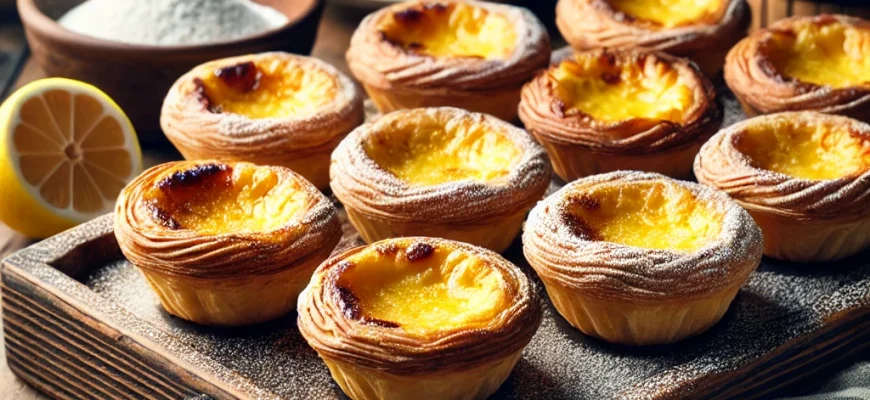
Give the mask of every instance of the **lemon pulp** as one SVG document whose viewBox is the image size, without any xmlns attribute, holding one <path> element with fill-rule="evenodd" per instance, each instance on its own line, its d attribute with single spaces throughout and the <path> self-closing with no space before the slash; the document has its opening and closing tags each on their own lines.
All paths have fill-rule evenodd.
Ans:
<svg viewBox="0 0 870 400">
<path fill-rule="evenodd" d="M 201 78 L 209 103 L 209 107 L 214 111 L 237 114 L 256 119 L 301 116 L 313 114 L 320 108 L 334 99 L 338 91 L 338 84 L 334 78 L 325 71 L 290 60 L 274 59 L 265 59 L 254 62 L 218 68 Z M 246 80 L 247 84 L 236 85 L 225 77 L 231 74 L 241 75 L 229 79 Z M 243 69 L 237 73 L 234 68 Z"/>
<path fill-rule="evenodd" d="M 405 121 L 393 125 L 389 131 L 376 132 L 364 143 L 364 150 L 379 166 L 408 183 L 420 185 L 435 185 L 448 182 L 467 179 L 482 181 L 488 181 L 508 175 L 521 156 L 521 152 L 511 140 L 502 133 L 485 124 L 476 123 L 471 119 L 460 118 L 443 122 L 423 116 L 417 121 Z"/>
<path fill-rule="evenodd" d="M 624 63 L 617 59 L 615 63 L 605 57 L 599 57 L 592 53 L 579 55 L 573 59 L 561 62 L 557 68 L 551 70 L 550 77 L 555 84 L 556 94 L 565 106 L 565 111 L 569 113 L 573 110 L 578 110 L 600 121 L 617 122 L 635 118 L 642 118 L 680 123 L 684 122 L 685 112 L 694 103 L 694 93 L 679 72 L 666 63 L 660 61 L 651 69 L 642 67 L 636 63 Z"/>
<path fill-rule="evenodd" d="M 635 18 L 653 22 L 665 27 L 669 28 L 694 24 L 705 21 L 716 15 L 722 6 L 722 0 L 609 0 L 610 4 L 617 10 Z"/>
<path fill-rule="evenodd" d="M 187 175 L 187 182 L 175 183 L 172 174 L 156 185 L 155 205 L 164 213 L 165 222 L 172 229 L 191 229 L 203 234 L 215 234 L 241 232 L 266 232 L 280 228 L 299 215 L 310 202 L 308 194 L 295 179 L 280 179 L 274 170 L 250 165 L 238 165 L 231 167 L 224 165 L 207 165 L 200 168 L 175 172 Z"/>
<path fill-rule="evenodd" d="M 430 252 L 421 256 L 415 246 L 430 245 L 408 241 L 392 241 L 394 251 L 386 252 L 376 244 L 348 258 L 349 266 L 337 283 L 354 294 L 363 318 L 397 325 L 406 331 L 421 333 L 487 325 L 499 312 L 508 306 L 505 280 L 502 273 L 474 254 L 462 250 L 440 246 L 429 247 Z"/>
<path fill-rule="evenodd" d="M 717 236 L 721 230 L 721 216 L 709 205 L 697 199 L 693 193 L 687 189 L 673 184 L 657 183 L 632 183 L 621 186 L 602 186 L 586 192 L 572 194 L 568 215 L 570 219 L 568 223 L 577 228 L 581 234 L 593 240 L 605 241 L 643 248 L 671 250 L 689 252 L 702 248 Z"/>
<path fill-rule="evenodd" d="M 482 8 L 462 3 L 450 3 L 444 4 L 434 3 L 417 6 L 390 14 L 379 25 L 379 29 L 387 40 L 397 44 L 408 50 L 439 57 L 477 57 L 487 59 L 507 58 L 512 52 L 516 41 L 515 29 L 506 18 Z"/>
<path fill-rule="evenodd" d="M 31 238 L 44 238 L 91 219 L 111 210 L 118 194 L 141 170 L 141 153 L 133 126 L 118 105 L 97 88 L 82 82 L 61 78 L 49 78 L 32 82 L 13 93 L 0 107 L 0 172 L 0 184 L 4 197 L 0 211 L 0 221 L 17 231 Z"/>
<path fill-rule="evenodd" d="M 747 155 L 756 167 L 781 173 L 794 177 L 813 180 L 836 179 L 851 175 L 862 173 L 870 168 L 870 139 L 861 137 L 842 126 L 826 124 L 812 124 L 790 121 L 784 118 L 777 118 L 772 123 L 748 128 L 739 138 L 737 144 L 738 150 Z"/>
<path fill-rule="evenodd" d="M 769 58 L 777 71 L 786 76 L 804 82 L 840 88 L 870 83 L 870 30 L 851 28 L 838 23 L 833 23 L 822 25 L 808 22 L 799 25 L 793 35 L 774 33 L 768 53 Z"/>
</svg>

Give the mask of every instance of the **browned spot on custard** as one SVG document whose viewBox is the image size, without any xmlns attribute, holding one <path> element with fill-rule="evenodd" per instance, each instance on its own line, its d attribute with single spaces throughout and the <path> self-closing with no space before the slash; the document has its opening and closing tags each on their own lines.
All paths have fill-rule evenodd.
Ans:
<svg viewBox="0 0 870 400">
<path fill-rule="evenodd" d="M 241 92 L 250 92 L 256 88 L 262 75 L 254 62 L 249 61 L 230 66 L 219 68 L 214 71 L 215 76 L 225 83 L 229 87 Z"/>
<path fill-rule="evenodd" d="M 568 200 L 569 204 L 572 206 L 594 211 L 600 208 L 600 201 L 586 194 L 579 195 L 581 196 L 570 197 Z"/>
<path fill-rule="evenodd" d="M 448 10 L 448 5 L 440 3 L 431 3 L 433 4 L 419 5 L 399 11 L 393 13 L 394 20 L 400 23 L 409 25 L 418 23 L 424 16 L 427 12 L 431 11 L 434 13 L 442 13 Z"/>
<path fill-rule="evenodd" d="M 383 256 L 391 256 L 396 254 L 399 250 L 397 246 L 393 243 L 383 243 L 385 244 L 380 244 L 375 247 L 375 251 L 379 254 Z"/>
<path fill-rule="evenodd" d="M 599 59 L 603 63 L 608 66 L 616 66 L 617 64 L 617 60 L 616 55 L 613 54 L 608 52 L 602 52 Z"/>
<path fill-rule="evenodd" d="M 364 316 L 359 299 L 353 293 L 350 289 L 343 287 L 338 287 L 337 289 L 340 302 L 339 306 L 343 314 L 347 319 L 358 320 L 364 323 L 378 326 L 386 328 L 397 328 L 401 326 L 395 322 Z"/>
<path fill-rule="evenodd" d="M 355 320 L 360 319 L 362 314 L 361 307 L 359 300 L 350 289 L 343 287 L 337 287 L 340 304 L 339 305 L 341 311 L 346 318 Z"/>
<path fill-rule="evenodd" d="M 613 85 L 614 84 L 618 84 L 621 80 L 620 74 L 616 73 L 602 73 L 601 78 L 605 83 Z"/>
<path fill-rule="evenodd" d="M 398 24 L 406 26 L 416 26 L 424 23 L 423 19 L 430 18 L 434 18 L 434 16 L 448 11 L 449 7 L 447 4 L 437 3 L 432 4 L 416 5 L 403 10 L 397 11 L 392 14 L 393 20 Z M 384 30 L 379 31 L 381 40 L 389 43 L 395 46 L 403 47 L 402 38 L 391 38 Z M 422 43 L 416 42 L 412 42 L 404 45 L 404 47 L 412 51 L 422 51 L 425 47 Z"/>
<path fill-rule="evenodd" d="M 190 169 L 175 172 L 157 183 L 157 187 L 166 192 L 170 192 L 181 189 L 194 188 L 200 190 L 205 190 L 220 186 L 226 186 L 231 183 L 232 169 L 229 165 L 223 164 L 202 164 Z"/>
<path fill-rule="evenodd" d="M 173 230 L 177 230 L 182 228 L 180 224 L 166 211 L 159 207 L 156 201 L 150 201 L 146 207 L 151 211 L 151 217 L 161 225 L 169 229 Z"/>
<path fill-rule="evenodd" d="M 193 81 L 195 88 L 195 92 L 197 97 L 197 101 L 203 106 L 203 108 L 213 113 L 221 113 L 220 107 L 213 107 L 213 103 L 207 93 L 205 87 L 205 83 L 199 78 L 194 78 Z"/>
<path fill-rule="evenodd" d="M 425 259 L 429 257 L 433 254 L 434 250 L 433 246 L 426 243 L 418 242 L 411 245 L 406 249 L 405 256 L 409 261 L 413 262 Z"/>
<path fill-rule="evenodd" d="M 562 216 L 563 223 L 571 230 L 574 235 L 580 238 L 593 241 L 602 240 L 600 234 L 584 220 L 573 213 L 571 210 L 580 209 L 591 211 L 598 210 L 601 206 L 600 201 L 586 194 L 567 198 L 567 209 Z"/>
<path fill-rule="evenodd" d="M 393 13 L 393 18 L 398 22 L 405 24 L 410 24 L 418 22 L 423 16 L 423 11 L 419 8 L 415 7 Z"/>
<path fill-rule="evenodd" d="M 397 323 L 393 322 L 374 318 L 364 317 L 362 320 L 363 322 L 368 324 L 375 325 L 386 328 L 397 328 L 401 326 Z"/>
<path fill-rule="evenodd" d="M 197 199 L 206 197 L 216 190 L 224 190 L 232 185 L 232 168 L 224 164 L 205 164 L 183 171 L 177 171 L 161 180 L 156 185 L 162 194 L 161 204 L 163 212 L 171 215 L 176 211 L 185 211 L 188 207 L 188 203 Z"/>
<path fill-rule="evenodd" d="M 602 239 L 599 233 L 586 223 L 586 221 L 569 212 L 563 213 L 563 222 L 571 231 L 573 235 L 582 239 L 593 241 L 598 241 Z"/>
</svg>

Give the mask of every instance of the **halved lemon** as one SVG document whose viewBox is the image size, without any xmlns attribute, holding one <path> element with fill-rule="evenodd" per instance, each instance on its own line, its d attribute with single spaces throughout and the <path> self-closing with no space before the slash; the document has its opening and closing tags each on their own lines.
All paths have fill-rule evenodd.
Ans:
<svg viewBox="0 0 870 400">
<path fill-rule="evenodd" d="M 0 220 L 14 230 L 33 238 L 47 237 L 112 210 L 117 196 L 126 184 L 141 172 L 142 166 L 141 152 L 134 128 L 125 114 L 114 101 L 96 87 L 77 81 L 60 78 L 48 78 L 28 84 L 11 95 L 0 107 Z"/>
</svg>

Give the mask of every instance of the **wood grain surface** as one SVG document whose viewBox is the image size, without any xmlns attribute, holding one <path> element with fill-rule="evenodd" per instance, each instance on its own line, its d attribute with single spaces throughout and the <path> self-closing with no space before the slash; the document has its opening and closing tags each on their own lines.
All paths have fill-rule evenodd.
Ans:
<svg viewBox="0 0 870 400">
<path fill-rule="evenodd" d="M 93 400 L 129 398 L 175 399 L 205 393 L 220 399 L 296 399 L 347 400 L 330 376 L 324 364 L 296 330 L 294 313 L 268 323 L 238 328 L 214 328 L 195 325 L 166 314 L 140 272 L 122 257 L 112 230 L 112 215 L 106 215 L 14 254 L 3 263 L 3 315 L 10 367 L 18 374 L 55 398 Z M 811 389 L 820 375 L 853 361 L 870 345 L 870 263 L 867 253 L 844 261 L 822 265 L 793 264 L 765 259 L 740 292 L 725 317 L 706 333 L 671 345 L 639 347 L 614 346 L 578 333 L 546 303 L 543 322 L 513 372 L 492 399 L 593 400 L 610 398 L 663 400 L 686 399 L 766 399 Z M 531 276 L 543 297 L 543 288 L 524 259 L 518 240 L 503 255 Z M 344 235 L 336 252 L 363 243 L 338 204 Z"/>
</svg>

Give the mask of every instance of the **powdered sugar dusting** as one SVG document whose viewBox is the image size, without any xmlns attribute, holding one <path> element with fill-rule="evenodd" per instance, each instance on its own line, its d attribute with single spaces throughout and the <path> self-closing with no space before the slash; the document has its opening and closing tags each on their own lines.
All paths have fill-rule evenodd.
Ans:
<svg viewBox="0 0 870 400">
<path fill-rule="evenodd" d="M 761 258 L 762 242 L 761 232 L 748 213 L 722 193 L 694 183 L 674 180 L 659 174 L 621 171 L 589 177 L 572 182 L 537 205 L 530 213 L 523 236 L 525 255 L 543 277 L 599 298 L 624 300 L 694 298 L 716 293 L 739 284 L 745 280 Z M 658 183 L 686 189 L 699 203 L 708 205 L 714 213 L 721 215 L 721 229 L 719 234 L 702 248 L 688 253 L 665 250 L 646 249 L 580 237 L 564 219 L 577 199 L 588 191 L 603 187 L 623 188 L 628 185 Z"/>
<path fill-rule="evenodd" d="M 750 126 L 774 126 L 778 124 L 791 124 L 826 125 L 847 130 L 855 135 L 870 139 L 870 125 L 845 117 L 806 111 L 772 114 L 756 117 L 730 126 L 713 136 L 701 149 L 695 161 L 695 174 L 700 182 L 717 188 L 727 193 L 732 197 L 752 207 L 762 209 L 770 213 L 787 216 L 808 216 L 853 219 L 866 216 L 870 211 L 870 169 L 856 176 L 824 180 L 803 179 L 756 167 L 754 162 L 737 148 L 736 143 Z"/>
<path fill-rule="evenodd" d="M 486 220 L 490 218 L 513 214 L 539 200 L 550 180 L 551 170 L 543 148 L 534 141 L 528 133 L 505 122 L 484 114 L 473 113 L 455 108 L 444 107 L 398 111 L 382 116 L 373 122 L 365 124 L 349 134 L 333 152 L 330 172 L 332 189 L 342 202 L 358 211 L 392 221 L 444 222 L 457 223 Z M 383 169 L 367 154 L 364 143 L 374 133 L 384 130 L 394 129 L 394 125 L 417 120 L 445 125 L 449 123 L 463 123 L 488 126 L 493 132 L 499 132 L 512 142 L 522 154 L 507 176 L 486 182 L 465 179 L 436 185 L 411 185 Z"/>
<path fill-rule="evenodd" d="M 175 145 L 214 157 L 221 156 L 227 159 L 237 159 L 246 154 L 257 154 L 260 163 L 264 157 L 284 160 L 290 151 L 303 153 L 322 151 L 324 146 L 333 146 L 340 138 L 363 121 L 363 103 L 360 91 L 350 78 L 331 65 L 315 58 L 280 52 L 268 52 L 254 55 L 247 55 L 216 60 L 198 66 L 176 80 L 163 103 L 161 114 L 161 127 Z M 315 110 L 294 115 L 259 119 L 227 112 L 215 113 L 205 109 L 202 103 L 202 95 L 196 80 L 213 73 L 217 69 L 246 62 L 267 63 L 275 65 L 288 75 L 301 68 L 307 74 L 325 74 L 335 86 L 335 97 Z"/>
<path fill-rule="evenodd" d="M 354 33 L 347 55 L 351 69 L 356 77 L 367 84 L 379 87 L 412 87 L 416 89 L 429 89 L 445 93 L 458 90 L 503 89 L 507 87 L 519 87 L 539 68 L 546 65 L 551 50 L 549 37 L 543 25 L 529 10 L 508 5 L 477 1 L 462 1 L 476 7 L 503 16 L 511 22 L 515 29 L 517 38 L 515 48 L 508 58 L 487 60 L 465 57 L 434 57 L 412 53 L 383 40 L 378 28 L 380 21 L 392 13 L 399 12 L 419 4 L 445 4 L 454 3 L 458 0 L 421 0 L 401 3 L 376 11 L 365 18 Z"/>
<path fill-rule="evenodd" d="M 824 368 L 834 361 L 858 352 L 870 342 L 870 254 L 865 253 L 840 262 L 800 265 L 765 259 L 738 294 L 725 317 L 705 334 L 672 345 L 635 348 L 612 345 L 587 337 L 568 325 L 549 304 L 545 307 L 543 322 L 510 377 L 492 399 L 663 399 L 684 397 L 687 393 L 700 398 L 773 396 L 764 392 L 769 382 L 756 389 L 750 384 L 766 382 L 791 367 L 811 362 L 800 370 L 806 372 Z M 149 341 L 173 357 L 215 378 L 211 381 L 251 399 L 346 399 L 315 352 L 306 344 L 295 327 L 295 313 L 269 324 L 227 330 L 200 327 L 175 319 L 164 312 L 142 276 L 129 262 L 122 260 L 112 233 L 112 216 L 105 216 L 12 255 L 6 262 L 23 270 L 32 280 L 65 293 L 73 305 L 86 304 L 98 311 L 99 317 L 135 339 Z M 93 271 L 77 281 L 44 263 L 59 265 L 71 262 L 62 256 L 75 250 L 89 257 L 77 257 L 88 264 L 76 266 Z M 535 280 L 542 297 L 547 295 L 526 262 L 518 240 L 503 254 Z M 345 233 L 336 251 L 363 243 L 342 211 L 338 211 Z M 726 93 L 726 123 L 743 118 L 736 103 Z M 548 191 L 558 190 L 561 184 L 553 182 Z"/>
<path fill-rule="evenodd" d="M 857 353 L 866 341 L 870 316 L 870 258 L 866 253 L 843 262 L 827 263 L 824 268 L 765 260 L 738 295 L 723 320 L 706 333 L 674 345 L 634 348 L 607 344 L 584 336 L 570 326 L 547 304 L 543 322 L 506 384 L 491 398 L 498 399 L 528 399 L 677 398 L 689 388 L 698 397 L 712 398 L 723 390 L 733 390 L 740 398 L 748 382 L 762 382 L 776 375 L 785 361 L 801 359 L 801 351 L 818 342 L 807 339 L 820 335 L 823 328 L 832 322 L 845 323 L 844 316 L 858 318 L 830 333 L 842 336 L 835 343 L 853 339 L 855 344 L 830 353 L 833 358 L 844 357 L 847 352 Z M 102 241 L 111 240 L 111 217 L 104 217 L 65 234 L 43 242 L 14 255 L 8 262 L 22 267 L 38 281 L 61 290 L 76 301 L 97 308 L 104 319 L 138 337 L 151 341 L 174 357 L 212 375 L 222 386 L 237 390 L 249 398 L 278 399 L 316 398 L 321 399 L 344 398 L 329 376 L 327 369 L 294 328 L 295 313 L 271 324 L 228 330 L 198 327 L 168 316 L 161 308 L 139 272 L 126 261 L 117 261 L 118 250 L 103 252 L 86 246 L 88 254 L 105 253 L 109 259 L 91 258 L 89 267 L 99 266 L 79 284 L 54 268 L 40 267 L 41 263 L 53 260 L 87 240 L 103 235 Z M 522 255 L 522 248 L 516 243 L 504 255 L 534 277 Z M 788 343 L 792 351 L 776 356 L 766 364 L 760 364 L 770 353 Z M 360 243 L 346 220 L 344 243 Z M 822 368 L 830 361 L 815 361 L 810 367 Z M 863 320 L 865 329 L 847 331 Z M 726 374 L 725 384 L 716 376 Z M 815 355 L 828 348 L 815 348 Z"/>
</svg>

